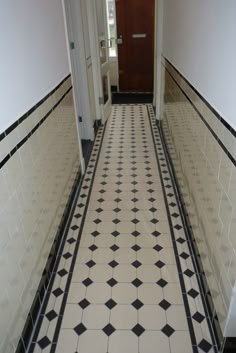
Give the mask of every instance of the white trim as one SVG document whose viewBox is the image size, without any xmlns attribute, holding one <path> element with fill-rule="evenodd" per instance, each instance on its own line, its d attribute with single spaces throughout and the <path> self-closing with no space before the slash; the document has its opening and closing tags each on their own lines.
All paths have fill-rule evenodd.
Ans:
<svg viewBox="0 0 236 353">
<path fill-rule="evenodd" d="M 77 117 L 79 116 L 77 108 L 77 105 L 74 103 L 76 126 L 77 132 L 77 136 L 79 151 L 80 165 L 81 169 L 81 173 L 84 174 L 85 170 L 85 163 L 83 155 L 82 146 L 81 142 L 80 131 Z M 69 64 L 70 72 L 72 71 L 71 68 L 70 51 L 69 44 L 69 40 L 67 26 L 66 14 L 65 5 L 65 0 L 62 0 L 62 4 L 64 21 L 65 28 L 66 42 L 68 58 Z M 72 90 L 73 94 L 73 101 L 76 102 L 75 91 L 74 89 Z M 71 74 L 72 83 L 74 87 L 73 81 L 73 78 Z"/>
<path fill-rule="evenodd" d="M 156 115 L 157 119 L 161 119 L 162 94 L 161 90 L 162 86 L 162 82 L 161 61 L 163 42 L 163 0 L 156 0 L 155 7 L 155 43 L 154 66 L 154 97 L 153 104 L 156 109 Z"/>
<path fill-rule="evenodd" d="M 71 65 L 72 78 L 74 91 L 77 115 L 83 117 L 83 121 L 78 123 L 81 138 L 84 139 L 94 140 L 94 134 L 93 123 L 91 115 L 89 97 L 89 88 L 87 70 L 87 64 L 85 54 L 85 44 L 83 23 L 82 19 L 82 15 L 81 0 L 63 0 L 65 13 L 65 18 L 67 37 L 67 41 L 73 41 L 75 45 L 75 49 L 72 50 L 71 51 L 67 43 L 67 47 L 69 51 L 69 57 Z"/>
</svg>

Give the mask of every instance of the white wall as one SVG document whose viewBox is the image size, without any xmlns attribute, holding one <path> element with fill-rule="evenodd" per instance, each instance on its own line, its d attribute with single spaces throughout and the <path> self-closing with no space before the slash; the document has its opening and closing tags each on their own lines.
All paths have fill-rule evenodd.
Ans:
<svg viewBox="0 0 236 353">
<path fill-rule="evenodd" d="M 66 46 L 61 0 L 23 0 L 19 1 L 9 0 L 7 1 L 1 1 L 0 10 L 0 41 L 1 45 L 0 56 L 1 60 L 0 71 L 1 82 L 0 89 L 0 133 L 4 130 L 54 88 L 69 72 L 68 60 Z"/>
<path fill-rule="evenodd" d="M 236 75 L 236 0 L 224 0 L 164 0 L 164 10 L 163 53 L 223 117 L 236 129 L 236 115 L 235 111 L 236 95 L 235 85 Z"/>
</svg>

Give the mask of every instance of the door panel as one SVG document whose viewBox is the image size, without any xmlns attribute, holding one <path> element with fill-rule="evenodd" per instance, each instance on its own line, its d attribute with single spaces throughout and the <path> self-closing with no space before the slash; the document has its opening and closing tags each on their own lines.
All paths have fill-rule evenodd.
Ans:
<svg viewBox="0 0 236 353">
<path fill-rule="evenodd" d="M 119 67 L 119 86 L 121 91 L 153 91 L 154 59 L 154 38 L 155 6 L 155 0 L 116 0 L 117 31 Z"/>
<path fill-rule="evenodd" d="M 109 116 L 111 112 L 111 97 L 110 76 L 109 53 L 109 47 L 108 28 L 107 24 L 106 5 L 106 0 L 96 0 L 97 25 L 98 34 L 99 42 L 100 62 L 101 70 L 101 99 L 102 97 L 101 103 L 103 107 L 103 117 L 104 123 Z"/>
</svg>

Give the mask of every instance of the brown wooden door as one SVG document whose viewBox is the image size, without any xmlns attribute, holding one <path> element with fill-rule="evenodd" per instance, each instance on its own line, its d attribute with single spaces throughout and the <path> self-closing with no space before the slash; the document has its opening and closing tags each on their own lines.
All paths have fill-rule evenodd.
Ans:
<svg viewBox="0 0 236 353">
<path fill-rule="evenodd" d="M 154 59 L 154 32 L 155 0 L 116 0 L 117 31 L 118 45 L 119 77 L 119 83 L 120 91 L 153 91 Z M 119 44 L 121 38 L 122 43 Z"/>
</svg>

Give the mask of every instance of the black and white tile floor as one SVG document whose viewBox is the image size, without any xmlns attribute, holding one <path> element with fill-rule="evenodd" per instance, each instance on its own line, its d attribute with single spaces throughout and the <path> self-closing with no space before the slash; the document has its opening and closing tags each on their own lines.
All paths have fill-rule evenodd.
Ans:
<svg viewBox="0 0 236 353">
<path fill-rule="evenodd" d="M 99 129 L 70 228 L 59 259 L 59 264 L 50 285 L 48 298 L 45 303 L 31 347 L 30 352 L 41 353 L 167 353 L 217 352 L 208 318 L 205 312 L 194 266 L 194 262 L 184 230 L 169 173 L 158 130 L 151 105 L 115 105 L 106 127 Z"/>
</svg>

